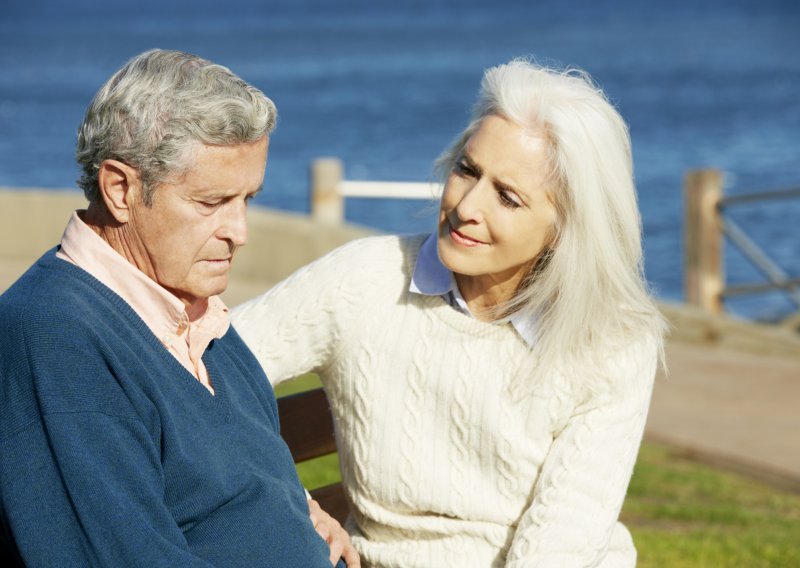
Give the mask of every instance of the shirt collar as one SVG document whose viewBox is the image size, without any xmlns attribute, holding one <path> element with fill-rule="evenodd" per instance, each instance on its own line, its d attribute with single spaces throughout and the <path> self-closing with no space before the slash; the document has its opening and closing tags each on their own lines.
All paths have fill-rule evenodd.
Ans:
<svg viewBox="0 0 800 568">
<path fill-rule="evenodd" d="M 72 263 L 85 270 L 117 294 L 128 304 L 163 343 L 168 344 L 176 337 L 189 332 L 190 323 L 183 302 L 150 278 L 118 253 L 80 218 L 85 211 L 76 211 L 72 215 L 62 237 L 59 253 Z M 202 336 L 207 336 L 202 352 L 212 338 L 221 338 L 227 331 L 230 324 L 227 307 L 217 296 L 209 298 L 207 311 L 201 319 L 193 323 L 191 327 L 200 326 L 203 330 Z"/>
<path fill-rule="evenodd" d="M 431 234 L 424 241 L 419 251 L 411 281 L 410 292 L 426 295 L 445 295 L 455 287 L 452 273 L 441 262 L 438 256 L 437 238 L 435 234 Z"/>
<path fill-rule="evenodd" d="M 413 293 L 429 296 L 443 296 L 452 306 L 468 315 L 472 316 L 466 302 L 457 287 L 453 273 L 443 265 L 438 255 L 438 243 L 435 233 L 428 236 L 423 243 L 419 251 L 412 276 L 409 291 Z M 515 313 L 509 317 L 494 323 L 499 324 L 511 323 L 515 330 L 530 347 L 534 345 L 536 337 L 536 318 L 522 313 Z"/>
</svg>

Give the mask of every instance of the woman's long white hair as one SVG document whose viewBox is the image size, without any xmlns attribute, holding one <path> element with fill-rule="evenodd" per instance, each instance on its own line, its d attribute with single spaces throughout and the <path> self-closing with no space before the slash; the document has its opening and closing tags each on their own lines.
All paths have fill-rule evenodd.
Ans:
<svg viewBox="0 0 800 568">
<path fill-rule="evenodd" d="M 501 307 L 504 312 L 527 312 L 537 319 L 538 336 L 534 349 L 537 361 L 576 363 L 601 367 L 611 351 L 622 349 L 632 342 L 645 339 L 661 355 L 665 322 L 650 296 L 643 273 L 640 218 L 635 192 L 630 140 L 626 123 L 586 73 L 578 70 L 554 71 L 520 59 L 486 70 L 470 124 L 437 162 L 437 168 L 443 175 L 450 172 L 482 120 L 493 115 L 504 117 L 547 140 L 551 200 L 557 209 L 557 222 L 550 247 L 542 253 L 508 305 Z"/>
</svg>

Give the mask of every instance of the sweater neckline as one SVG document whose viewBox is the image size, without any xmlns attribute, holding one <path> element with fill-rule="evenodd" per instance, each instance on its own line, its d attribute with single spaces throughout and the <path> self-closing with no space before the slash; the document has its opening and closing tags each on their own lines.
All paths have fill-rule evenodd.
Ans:
<svg viewBox="0 0 800 568">
<path fill-rule="evenodd" d="M 110 302 L 130 323 L 135 330 L 139 332 L 168 367 L 169 376 L 181 381 L 184 390 L 201 389 L 195 398 L 205 405 L 214 407 L 223 419 L 229 415 L 227 389 L 211 355 L 213 345 L 217 340 L 212 340 L 202 357 L 207 367 L 215 393 L 210 392 L 169 352 L 137 313 L 116 293 L 83 269 L 71 263 L 57 258 L 55 253 L 59 247 L 54 247 L 40 258 L 40 264 L 43 268 L 66 272 L 81 280 Z"/>
<path fill-rule="evenodd" d="M 444 323 L 458 331 L 476 337 L 487 338 L 496 341 L 508 341 L 510 335 L 522 348 L 530 349 L 510 322 L 496 323 L 485 322 L 451 307 L 441 296 L 429 296 L 411 293 L 409 287 L 419 253 L 422 245 L 428 235 L 422 234 L 410 238 L 407 243 L 408 252 L 405 256 L 405 274 L 406 278 L 405 289 L 409 302 L 418 303 Z"/>
</svg>

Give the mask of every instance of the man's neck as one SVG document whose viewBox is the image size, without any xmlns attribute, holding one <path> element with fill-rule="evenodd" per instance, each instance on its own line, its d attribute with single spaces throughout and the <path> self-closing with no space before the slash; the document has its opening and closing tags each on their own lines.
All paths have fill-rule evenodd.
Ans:
<svg viewBox="0 0 800 568">
<path fill-rule="evenodd" d="M 195 322 L 201 319 L 206 313 L 208 309 L 208 298 L 203 298 L 197 300 L 192 303 L 187 303 L 186 300 L 183 300 L 186 306 L 186 312 L 190 322 Z"/>
<path fill-rule="evenodd" d="M 123 251 L 122 240 L 120 237 L 120 230 L 122 226 L 108 211 L 100 202 L 90 202 L 85 212 L 79 214 L 81 220 L 115 250 L 125 258 L 127 258 Z"/>
<path fill-rule="evenodd" d="M 84 214 L 80 215 L 82 221 L 90 228 L 114 250 L 135 267 L 146 275 L 160 286 L 162 285 L 145 271 L 141 270 L 140 266 L 133 259 L 133 255 L 126 243 L 124 224 L 119 223 L 108 211 L 102 203 L 92 201 Z M 201 319 L 208 309 L 208 298 L 190 300 L 183 298 L 172 290 L 164 288 L 183 302 L 186 307 L 186 311 L 189 321 L 193 322 Z"/>
</svg>

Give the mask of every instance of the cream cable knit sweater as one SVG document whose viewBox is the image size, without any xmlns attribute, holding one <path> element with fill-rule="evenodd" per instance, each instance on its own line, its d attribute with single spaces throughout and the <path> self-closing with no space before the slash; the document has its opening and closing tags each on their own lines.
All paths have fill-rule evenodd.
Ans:
<svg viewBox="0 0 800 568">
<path fill-rule="evenodd" d="M 492 325 L 470 318 L 447 305 L 441 298 L 408 293 L 409 282 L 423 236 L 407 238 L 384 236 L 352 242 L 306 267 L 264 295 L 234 310 L 233 322 L 275 384 L 311 370 L 320 374 L 334 414 L 343 478 L 353 512 L 347 526 L 366 566 L 399 567 L 535 567 L 635 566 L 636 553 L 627 529 L 616 521 L 634 465 L 646 417 L 656 365 L 656 348 L 642 341 L 608 362 L 625 387 L 614 394 L 575 394 L 563 376 L 531 377 L 532 395 L 516 397 L 510 381 L 530 357 L 527 347 L 510 325 Z"/>
</svg>

